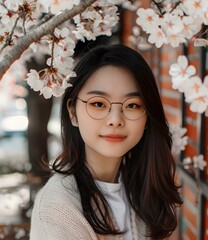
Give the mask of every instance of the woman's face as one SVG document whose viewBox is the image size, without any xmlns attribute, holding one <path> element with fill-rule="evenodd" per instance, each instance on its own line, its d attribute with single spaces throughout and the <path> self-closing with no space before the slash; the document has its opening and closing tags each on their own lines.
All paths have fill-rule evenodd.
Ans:
<svg viewBox="0 0 208 240">
<path fill-rule="evenodd" d="M 106 66 L 99 69 L 93 74 L 90 77 L 80 91 L 78 97 L 75 108 L 76 116 L 72 118 L 72 111 L 70 114 L 73 125 L 79 128 L 79 130 L 85 144 L 86 156 L 87 160 L 93 160 L 107 158 L 120 158 L 139 142 L 143 134 L 147 117 L 145 112 L 139 119 L 133 120 L 129 120 L 124 116 L 124 112 L 131 118 L 135 116 L 134 114 L 138 114 L 138 111 L 144 112 L 143 104 L 140 98 L 140 92 L 134 77 L 124 68 L 112 66 Z M 131 97 L 134 101 L 127 102 L 123 114 L 121 110 L 123 101 Z M 112 103 L 110 113 L 106 109 L 107 100 L 102 101 L 100 97 L 107 99 Z M 82 100 L 86 101 L 93 97 L 99 97 L 91 100 L 87 112 L 86 105 Z M 101 119 L 94 119 L 96 118 L 103 118 Z"/>
</svg>

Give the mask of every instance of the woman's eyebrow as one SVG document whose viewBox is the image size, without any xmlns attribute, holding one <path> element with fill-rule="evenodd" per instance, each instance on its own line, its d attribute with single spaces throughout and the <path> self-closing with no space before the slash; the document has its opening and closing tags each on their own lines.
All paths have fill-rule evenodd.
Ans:
<svg viewBox="0 0 208 240">
<path fill-rule="evenodd" d="M 103 91 L 97 90 L 93 90 L 86 93 L 89 95 L 92 94 L 102 95 L 108 97 L 111 95 Z M 125 97 L 129 97 L 134 96 L 141 97 L 141 94 L 137 91 L 135 92 L 131 92 L 124 94 Z"/>
<path fill-rule="evenodd" d="M 141 97 L 141 95 L 138 91 L 136 92 L 131 92 L 124 95 L 128 97 L 134 96 Z"/>
<path fill-rule="evenodd" d="M 109 94 L 103 91 L 97 90 L 94 90 L 87 92 L 88 95 L 93 94 L 101 95 L 105 96 L 109 96 Z"/>
</svg>

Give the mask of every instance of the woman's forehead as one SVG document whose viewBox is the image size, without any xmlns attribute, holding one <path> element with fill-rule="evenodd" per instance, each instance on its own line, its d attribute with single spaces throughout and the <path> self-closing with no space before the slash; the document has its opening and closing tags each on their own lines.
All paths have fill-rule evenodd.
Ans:
<svg viewBox="0 0 208 240">
<path fill-rule="evenodd" d="M 114 66 L 104 66 L 95 71 L 87 80 L 86 82 L 80 91 L 81 93 L 88 94 L 93 94 L 97 93 L 102 92 L 107 95 L 127 95 L 131 93 L 133 94 L 131 95 L 138 95 L 139 93 L 139 89 L 138 84 L 132 73 L 126 69 L 122 67 Z"/>
</svg>

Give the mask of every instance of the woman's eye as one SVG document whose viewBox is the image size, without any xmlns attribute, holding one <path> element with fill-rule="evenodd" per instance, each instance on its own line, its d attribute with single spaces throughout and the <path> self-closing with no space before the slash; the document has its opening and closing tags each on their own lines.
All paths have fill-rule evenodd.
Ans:
<svg viewBox="0 0 208 240">
<path fill-rule="evenodd" d="M 140 108 L 141 106 L 137 104 L 133 103 L 132 104 L 128 104 L 127 107 L 128 108 L 135 109 L 136 108 Z"/>
<path fill-rule="evenodd" d="M 104 108 L 105 106 L 105 104 L 101 102 L 96 102 L 92 104 L 94 106 L 98 108 Z"/>
</svg>

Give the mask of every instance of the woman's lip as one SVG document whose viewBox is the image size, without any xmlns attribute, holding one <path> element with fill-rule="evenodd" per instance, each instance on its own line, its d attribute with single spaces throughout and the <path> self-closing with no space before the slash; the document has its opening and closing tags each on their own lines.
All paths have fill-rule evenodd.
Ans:
<svg viewBox="0 0 208 240">
<path fill-rule="evenodd" d="M 126 137 L 127 136 L 116 134 L 111 134 L 107 135 L 101 135 L 101 137 L 107 141 L 114 142 L 119 142 L 123 141 Z"/>
</svg>

